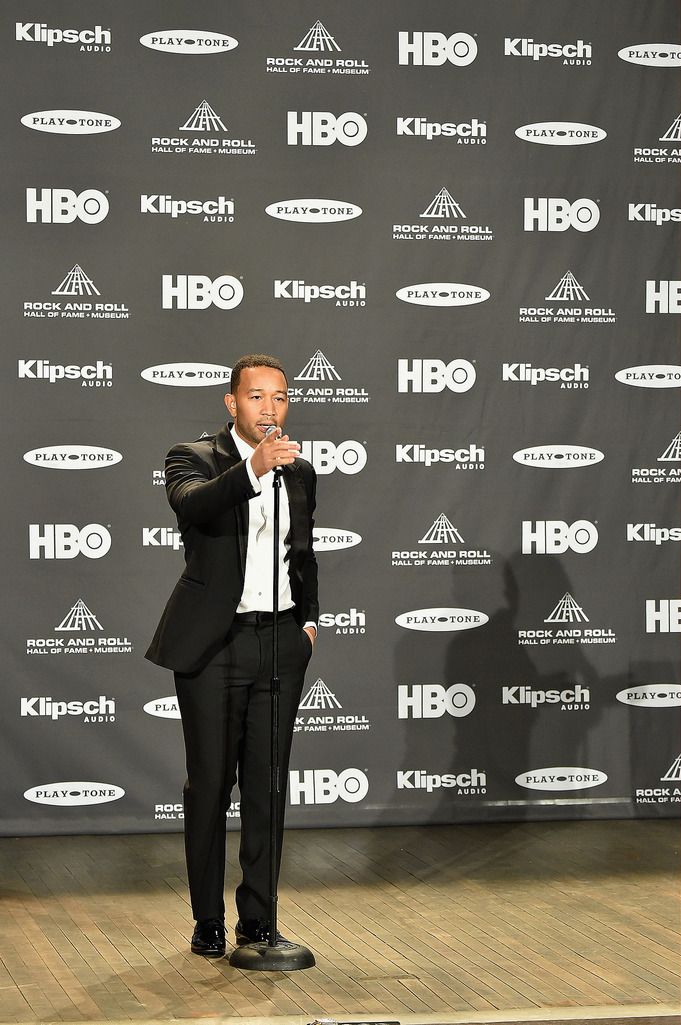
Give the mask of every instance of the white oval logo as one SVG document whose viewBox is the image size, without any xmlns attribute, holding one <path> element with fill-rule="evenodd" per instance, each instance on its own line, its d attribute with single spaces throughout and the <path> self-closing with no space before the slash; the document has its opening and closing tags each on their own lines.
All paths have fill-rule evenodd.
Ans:
<svg viewBox="0 0 681 1025">
<path fill-rule="evenodd" d="M 467 306 L 483 302 L 490 298 L 490 293 L 486 289 L 473 285 L 448 282 L 432 282 L 405 286 L 396 292 L 396 297 L 402 301 L 417 305 L 445 307 L 460 306 Z"/>
<path fill-rule="evenodd" d="M 681 707 L 681 684 L 650 684 L 634 686 L 620 691 L 616 694 L 617 700 L 625 704 L 640 707 Z"/>
<path fill-rule="evenodd" d="M 470 629 L 486 624 L 489 618 L 485 613 L 474 610 L 444 607 L 415 610 L 398 615 L 395 619 L 396 624 L 404 628 L 412 630 L 431 632 L 458 631 Z"/>
<path fill-rule="evenodd" d="M 650 43 L 648 44 L 635 44 L 618 50 L 618 57 L 627 62 L 639 65 L 653 67 L 681 67 L 681 46 L 677 44 L 661 43 Z"/>
<path fill-rule="evenodd" d="M 547 767 L 522 773 L 515 777 L 515 782 L 524 788 L 545 791 L 558 791 L 581 790 L 601 785 L 607 781 L 608 777 L 604 772 L 595 769 L 578 767 Z"/>
<path fill-rule="evenodd" d="M 353 219 L 363 214 L 362 208 L 353 204 L 338 200 L 318 199 L 297 199 L 276 202 L 269 205 L 265 208 L 265 212 L 272 217 L 295 222 L 324 223 L 342 221 Z"/>
<path fill-rule="evenodd" d="M 94 446 L 74 445 L 54 445 L 28 451 L 22 456 L 25 461 L 35 466 L 69 470 L 88 469 L 106 467 L 114 465 L 123 459 L 122 454 L 114 450 Z"/>
<path fill-rule="evenodd" d="M 556 444 L 557 445 L 534 446 L 519 450 L 513 454 L 514 461 L 522 464 L 536 467 L 567 468 L 594 464 L 604 460 L 604 453 L 600 451 L 589 447 L 564 445 Z"/>
<path fill-rule="evenodd" d="M 313 530 L 313 547 L 316 552 L 325 551 L 331 551 L 354 547 L 360 544 L 362 540 L 362 536 L 354 532 L 335 528 L 319 528 L 315 527 Z"/>
<path fill-rule="evenodd" d="M 69 781 L 44 784 L 26 790 L 23 795 L 25 799 L 35 803 L 44 805 L 73 807 L 107 803 L 120 799 L 125 795 L 125 790 L 121 787 L 105 783 Z"/>
<path fill-rule="evenodd" d="M 173 695 L 170 696 L 152 700 L 143 705 L 143 709 L 147 714 L 162 718 L 179 720 L 181 717 L 177 697 Z"/>
<path fill-rule="evenodd" d="M 522 126 L 515 130 L 515 135 L 522 140 L 544 145 L 565 146 L 585 145 L 601 141 L 607 137 L 607 132 L 596 126 L 572 122 L 540 122 Z"/>
<path fill-rule="evenodd" d="M 140 36 L 140 43 L 145 47 L 165 52 L 177 54 L 208 54 L 226 52 L 238 47 L 238 40 L 226 34 L 200 30 L 161 30 Z"/>
<path fill-rule="evenodd" d="M 631 386 L 653 388 L 666 388 L 681 387 L 681 365 L 645 365 L 625 368 L 615 373 L 615 378 L 620 382 Z"/>
<path fill-rule="evenodd" d="M 231 368 L 217 364 L 181 362 L 154 366 L 144 369 L 139 376 L 152 383 L 176 387 L 202 387 L 228 384 L 231 378 Z"/>
<path fill-rule="evenodd" d="M 80 110 L 64 109 L 32 112 L 21 117 L 21 123 L 28 128 L 39 131 L 56 134 L 75 135 L 88 135 L 105 133 L 115 130 L 120 127 L 121 123 L 119 119 L 109 114 Z"/>
</svg>

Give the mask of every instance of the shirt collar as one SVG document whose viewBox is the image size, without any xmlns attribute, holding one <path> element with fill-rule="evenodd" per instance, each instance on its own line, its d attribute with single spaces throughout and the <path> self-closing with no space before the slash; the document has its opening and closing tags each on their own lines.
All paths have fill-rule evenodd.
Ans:
<svg viewBox="0 0 681 1025">
<path fill-rule="evenodd" d="M 230 432 L 239 454 L 242 459 L 248 459 L 254 453 L 255 449 L 240 437 L 235 428 L 235 424 L 230 424 L 229 427 Z"/>
</svg>

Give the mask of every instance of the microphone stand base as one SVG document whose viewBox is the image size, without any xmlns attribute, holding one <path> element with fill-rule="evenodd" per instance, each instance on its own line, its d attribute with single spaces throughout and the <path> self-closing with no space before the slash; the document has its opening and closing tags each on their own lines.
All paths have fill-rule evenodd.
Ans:
<svg viewBox="0 0 681 1025">
<path fill-rule="evenodd" d="M 301 945 L 287 941 L 282 941 L 274 945 L 264 941 L 239 946 L 235 948 L 229 959 L 230 966 L 245 970 L 290 972 L 314 967 L 316 962 L 313 954 L 309 949 Z"/>
</svg>

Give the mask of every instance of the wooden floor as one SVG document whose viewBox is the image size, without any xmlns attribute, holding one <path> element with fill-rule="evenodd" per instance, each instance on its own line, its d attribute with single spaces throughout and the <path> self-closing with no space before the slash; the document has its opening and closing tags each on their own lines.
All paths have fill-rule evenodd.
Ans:
<svg viewBox="0 0 681 1025">
<path fill-rule="evenodd" d="M 191 955 L 187 944 L 191 929 L 181 835 L 0 839 L 0 1022 L 147 1021 L 192 1018 L 306 1023 L 316 1018 L 398 1020 L 403 1023 L 620 1019 L 647 1021 L 658 1015 L 679 1015 L 679 825 L 669 821 L 613 821 L 305 831 L 288 832 L 280 900 L 280 928 L 314 950 L 318 967 L 297 973 L 246 973 L 230 968 L 227 960 L 211 961 Z M 230 834 L 230 895 L 235 879 L 235 835 Z"/>
</svg>

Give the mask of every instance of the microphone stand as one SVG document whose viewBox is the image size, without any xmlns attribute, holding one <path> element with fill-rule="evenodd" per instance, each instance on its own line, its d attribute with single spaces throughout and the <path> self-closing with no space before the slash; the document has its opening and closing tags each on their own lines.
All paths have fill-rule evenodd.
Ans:
<svg viewBox="0 0 681 1025">
<path fill-rule="evenodd" d="M 315 957 L 307 947 L 287 941 L 277 941 L 277 906 L 278 826 L 281 798 L 281 783 L 279 771 L 279 713 L 280 681 L 278 673 L 278 630 L 280 499 L 282 469 L 275 466 L 273 482 L 274 515 L 273 520 L 273 582 L 272 605 L 273 614 L 272 635 L 272 673 L 270 690 L 271 700 L 270 778 L 269 866 L 270 894 L 269 940 L 237 946 L 228 960 L 231 966 L 246 970 L 290 972 L 315 966 Z"/>
</svg>

